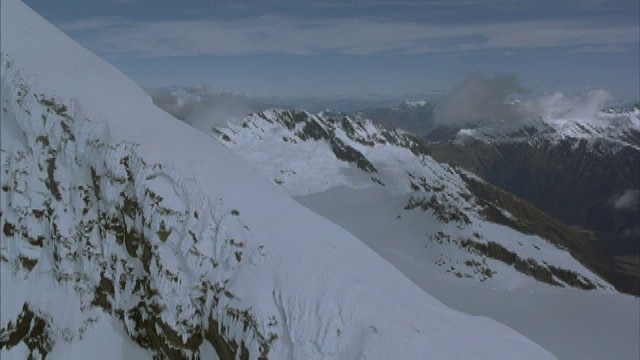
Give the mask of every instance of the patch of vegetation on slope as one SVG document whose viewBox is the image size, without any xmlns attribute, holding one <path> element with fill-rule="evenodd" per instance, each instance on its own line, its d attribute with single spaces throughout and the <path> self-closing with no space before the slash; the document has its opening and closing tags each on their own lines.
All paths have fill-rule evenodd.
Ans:
<svg viewBox="0 0 640 360">
<path fill-rule="evenodd" d="M 483 255 L 493 259 L 498 260 L 512 266 L 518 271 L 539 281 L 556 286 L 565 286 L 556 280 L 557 278 L 570 286 L 586 290 L 591 290 L 597 287 L 588 279 L 573 271 L 563 269 L 547 264 L 542 265 L 532 258 L 523 259 L 514 252 L 510 251 L 498 243 L 491 241 L 484 243 L 477 242 L 470 239 L 463 239 L 460 244 L 462 248 L 469 248 Z"/>
<path fill-rule="evenodd" d="M 429 197 L 419 197 L 411 196 L 404 208 L 406 210 L 411 210 L 419 207 L 422 211 L 431 210 L 436 216 L 440 222 L 446 223 L 455 222 L 461 225 L 469 225 L 471 222 L 467 215 L 462 212 L 458 207 L 449 205 L 446 200 L 446 198 L 439 199 L 434 193 Z"/>
<path fill-rule="evenodd" d="M 566 249 L 583 265 L 615 286 L 615 277 L 611 268 L 595 249 L 588 233 L 569 226 L 555 219 L 523 200 L 486 182 L 461 172 L 461 176 L 477 200 L 478 204 L 484 209 L 480 212 L 489 221 L 508 226 L 526 234 L 535 234 L 561 248 Z M 507 211 L 511 216 L 505 215 L 501 209 Z M 509 261 L 513 260 L 509 256 Z"/>
<path fill-rule="evenodd" d="M 619 264 L 615 259 L 621 256 L 635 256 L 639 254 L 638 239 L 633 230 L 638 224 L 639 209 L 615 209 L 610 200 L 630 189 L 640 189 L 640 153 L 631 147 L 604 141 L 567 138 L 559 141 L 554 141 L 539 138 L 529 141 L 502 141 L 489 143 L 469 138 L 462 142 L 424 143 L 425 151 L 436 159 L 461 167 L 479 176 L 490 183 L 519 197 L 564 223 L 574 225 L 592 232 L 590 247 L 597 250 L 605 267 L 610 268 L 611 274 L 607 279 L 620 291 L 640 296 L 640 267 L 636 267 L 630 271 L 628 266 Z M 633 131 L 620 135 L 629 138 L 628 144 L 639 135 Z"/>
</svg>

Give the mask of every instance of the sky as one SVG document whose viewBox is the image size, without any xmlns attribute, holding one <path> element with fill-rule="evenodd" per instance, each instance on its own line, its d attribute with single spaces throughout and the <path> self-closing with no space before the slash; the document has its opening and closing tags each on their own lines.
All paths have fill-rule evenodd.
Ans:
<svg viewBox="0 0 640 360">
<path fill-rule="evenodd" d="M 606 89 L 622 101 L 637 101 L 640 97 L 639 23 L 640 7 L 638 0 L 482 0 L 384 1 L 339 0 L 308 1 L 287 0 L 191 1 L 139 0 L 25 0 L 26 4 L 80 43 L 112 64 L 144 87 L 186 86 L 196 84 L 249 96 L 352 98 L 416 97 L 450 90 L 468 76 L 479 71 L 490 75 L 502 73 L 517 77 L 520 84 L 534 94 L 554 93 L 579 94 L 595 89 Z"/>
</svg>

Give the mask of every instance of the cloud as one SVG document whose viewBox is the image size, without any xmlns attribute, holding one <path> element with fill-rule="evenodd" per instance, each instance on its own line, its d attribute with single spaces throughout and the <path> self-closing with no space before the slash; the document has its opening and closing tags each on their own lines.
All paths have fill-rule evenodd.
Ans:
<svg viewBox="0 0 640 360">
<path fill-rule="evenodd" d="M 510 96 L 523 93 L 527 90 L 519 84 L 517 76 L 506 74 L 497 74 L 493 77 L 486 77 L 481 71 L 476 71 L 467 76 L 463 82 L 455 86 L 444 100 L 436 105 L 434 112 L 434 120 L 436 124 L 452 126 L 456 127 L 495 121 L 521 119 L 521 114 L 519 109 L 508 101 Z"/>
<path fill-rule="evenodd" d="M 528 92 L 526 88 L 520 84 L 517 76 L 512 74 L 497 74 L 492 77 L 488 77 L 480 71 L 476 71 L 467 76 L 460 84 L 456 85 L 442 101 L 438 103 L 434 109 L 434 124 L 455 127 L 475 126 L 480 124 L 493 128 L 498 127 L 503 128 L 510 127 L 514 129 L 523 125 L 539 126 L 542 122 L 549 125 L 564 126 L 567 122 L 576 121 L 598 127 L 608 126 L 617 119 L 602 114 L 602 110 L 614 102 L 614 98 L 610 91 L 599 89 L 591 90 L 583 94 L 574 96 L 566 96 L 560 92 L 520 101 L 518 97 Z"/>
<path fill-rule="evenodd" d="M 126 20 L 122 19 L 103 17 L 93 17 L 93 18 L 73 20 L 60 25 L 60 28 L 67 32 L 76 32 L 96 30 L 100 30 L 105 31 L 109 29 L 120 25 L 126 23 Z"/>
<path fill-rule="evenodd" d="M 629 44 L 607 44 L 605 45 L 588 45 L 575 48 L 567 52 L 572 53 L 608 53 L 625 52 L 629 51 L 633 49 L 633 45 Z"/>
<path fill-rule="evenodd" d="M 640 190 L 634 189 L 630 189 L 619 195 L 612 197 L 610 201 L 614 208 L 620 210 L 627 210 L 636 211 L 640 209 Z"/>
<path fill-rule="evenodd" d="M 612 118 L 601 117 L 601 111 L 615 99 L 609 91 L 599 89 L 592 90 L 583 95 L 571 97 L 567 97 L 560 92 L 538 98 L 527 102 L 522 106 L 522 110 L 530 114 L 534 114 L 548 124 L 561 123 L 568 121 L 579 121 L 594 125 L 606 125 Z"/>
<path fill-rule="evenodd" d="M 156 21 L 136 22 L 119 19 L 87 19 L 59 24 L 63 30 L 80 35 L 87 46 L 100 53 L 111 56 L 153 57 L 190 56 L 206 54 L 215 55 L 260 54 L 264 53 L 311 54 L 327 51 L 365 55 L 388 51 L 407 53 L 449 53 L 489 49 L 512 50 L 537 48 L 562 47 L 570 51 L 588 51 L 620 49 L 636 46 L 640 38 L 638 26 L 605 26 L 583 22 L 554 20 L 540 21 L 524 21 L 495 24 L 472 24 L 450 25 L 429 24 L 405 21 L 386 21 L 358 18 L 348 18 L 329 20 L 305 20 L 282 16 L 265 15 L 255 17 L 221 21 Z"/>
<path fill-rule="evenodd" d="M 230 122 L 237 122 L 250 113 L 263 108 L 250 98 L 229 92 L 214 90 L 208 87 L 200 85 L 192 85 L 183 87 L 176 86 L 147 89 L 149 95 L 157 106 L 179 119 L 204 132 L 210 132 L 213 127 L 226 124 Z"/>
</svg>

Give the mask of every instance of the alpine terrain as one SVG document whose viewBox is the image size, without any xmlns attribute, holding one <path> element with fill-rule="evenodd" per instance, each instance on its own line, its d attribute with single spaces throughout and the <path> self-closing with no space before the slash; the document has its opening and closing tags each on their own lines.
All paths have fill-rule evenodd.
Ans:
<svg viewBox="0 0 640 360">
<path fill-rule="evenodd" d="M 214 128 L 211 134 L 260 169 L 263 174 L 304 205 L 344 227 L 393 264 L 418 285 L 447 304 L 467 312 L 489 316 L 507 324 L 534 340 L 561 358 L 597 358 L 610 356 L 614 350 L 621 359 L 638 355 L 638 298 L 617 293 L 610 284 L 616 274 L 595 249 L 588 233 L 563 224 L 525 201 L 488 183 L 466 170 L 437 162 L 427 154 L 429 149 L 417 136 L 400 130 L 390 131 L 359 115 L 349 115 L 326 112 L 314 115 L 304 111 L 273 109 L 248 115 L 242 122 Z"/>
<path fill-rule="evenodd" d="M 452 129 L 438 132 L 454 134 L 447 138 L 426 142 L 427 152 L 437 159 L 465 168 L 489 182 L 528 201 L 557 219 L 590 232 L 594 246 L 614 272 L 610 280 L 621 291 L 640 296 L 640 106 L 602 109 L 598 107 L 586 111 L 559 105 L 568 102 L 557 93 L 544 100 L 549 109 L 536 118 L 506 129 L 489 124 L 463 129 Z"/>
<path fill-rule="evenodd" d="M 489 358 L 553 358 L 551 353 L 508 327 L 486 317 L 472 316 L 449 308 L 423 290 L 350 233 L 300 205 L 237 156 L 211 138 L 178 121 L 153 105 L 144 91 L 104 61 L 89 53 L 17 0 L 1 0 L 1 126 L 0 355 L 1 359 L 48 358 L 271 358 L 275 359 L 364 358 Z M 530 257 L 482 262 L 478 255 L 496 246 L 507 255 L 515 245 L 495 240 L 482 230 L 476 237 L 466 231 L 486 226 L 475 218 L 481 208 L 465 189 L 464 180 L 453 172 L 450 176 L 460 180 L 438 192 L 448 167 L 418 171 L 417 164 L 411 170 L 415 185 L 422 193 L 406 203 L 408 217 L 431 212 L 447 219 L 451 231 L 425 236 L 425 244 L 437 250 L 450 240 L 461 245 L 454 253 L 481 264 L 465 269 L 463 276 L 485 271 L 486 277 L 511 276 L 510 269 L 523 261 L 524 271 L 538 273 L 553 286 L 590 288 L 606 294 L 613 291 L 606 281 L 540 237 L 531 235 L 523 245 Z M 389 183 L 392 175 L 375 163 L 360 159 L 359 168 L 372 182 Z M 354 155 L 344 143 L 335 144 L 344 157 Z M 454 201 L 469 210 L 451 205 Z"/>
</svg>

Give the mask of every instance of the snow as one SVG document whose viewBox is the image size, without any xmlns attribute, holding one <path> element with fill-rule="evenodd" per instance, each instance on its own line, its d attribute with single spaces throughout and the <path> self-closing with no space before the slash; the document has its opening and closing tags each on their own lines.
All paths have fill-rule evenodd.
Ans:
<svg viewBox="0 0 640 360">
<path fill-rule="evenodd" d="M 572 258 L 568 252 L 559 249 L 538 236 L 525 235 L 506 227 L 486 222 L 478 212 L 478 207 L 457 170 L 421 154 L 416 154 L 407 147 L 397 144 L 412 144 L 401 134 L 394 134 L 396 143 L 386 140 L 381 143 L 383 129 L 377 127 L 367 120 L 346 118 L 338 122 L 321 114 L 316 116 L 308 115 L 307 122 L 315 122 L 341 141 L 365 156 L 378 171 L 371 175 L 352 164 L 338 159 L 332 151 L 327 140 L 302 139 L 298 130 L 285 126 L 290 119 L 290 112 L 283 110 L 270 110 L 262 114 L 252 115 L 246 118 L 243 125 L 231 124 L 219 129 L 218 137 L 228 146 L 255 166 L 268 178 L 273 178 L 289 195 L 302 196 L 315 194 L 337 189 L 349 196 L 348 189 L 369 189 L 373 192 L 383 187 L 385 193 L 401 196 L 393 200 L 396 211 L 403 209 L 409 200 L 409 195 L 418 199 L 434 197 L 444 208 L 462 213 L 469 217 L 471 224 L 446 224 L 433 213 L 422 215 L 422 227 L 429 237 L 443 231 L 447 236 L 469 239 L 474 233 L 481 234 L 476 243 L 486 244 L 488 240 L 498 243 L 508 250 L 517 253 L 524 259 L 529 258 L 580 274 L 604 289 L 613 288 Z M 449 262 L 450 244 L 441 246 L 434 242 L 430 244 L 432 251 L 443 252 L 442 259 L 430 258 L 436 262 Z M 524 275 L 516 272 L 511 282 L 515 286 Z M 497 278 L 516 271 L 509 267 L 504 271 L 499 272 Z M 358 129 L 348 135 L 344 128 Z M 508 218 L 513 216 L 502 210 L 504 216 Z M 494 268 L 502 265 L 495 261 Z M 424 188 L 416 192 L 416 186 Z M 476 278 L 478 274 L 467 273 Z M 465 176 L 474 176 L 466 171 Z M 345 125 L 344 121 L 350 121 L 350 125 Z"/>
<path fill-rule="evenodd" d="M 118 358 L 121 359 L 149 359 L 153 357 L 153 353 L 140 347 L 124 333 L 117 323 L 105 315 L 100 315 L 94 324 L 85 332 L 80 340 L 72 342 L 60 342 L 48 356 L 51 359 L 84 359 L 89 358 L 99 360 L 103 359 L 106 360 Z"/>
<path fill-rule="evenodd" d="M 136 358 L 150 355 L 123 335 L 139 333 L 135 323 L 127 316 L 123 320 L 94 305 L 92 298 L 102 278 L 112 282 L 114 294 L 106 299 L 115 310 L 129 311 L 140 301 L 159 301 L 161 306 L 154 318 L 174 330 L 184 342 L 194 329 L 207 327 L 210 313 L 227 340 L 244 344 L 253 360 L 261 351 L 258 337 L 271 331 L 277 336 L 270 345 L 270 358 L 318 359 L 323 358 L 553 358 L 550 353 L 513 330 L 485 317 L 470 316 L 449 308 L 426 293 L 347 231 L 301 206 L 263 178 L 251 166 L 214 141 L 155 107 L 144 91 L 110 65 L 80 47 L 17 0 L 1 0 L 2 85 L 2 172 L 18 185 L 2 197 L 2 222 L 15 224 L 29 232 L 30 211 L 37 206 L 50 206 L 54 218 L 43 231 L 44 246 L 28 245 L 22 235 L 2 234 L 0 248 L 5 259 L 0 263 L 2 303 L 1 328 L 14 321 L 19 306 L 26 303 L 48 320 L 53 344 L 51 357 L 86 357 L 89 351 L 111 351 L 98 356 Z M 126 209 L 125 198 L 138 199 L 135 216 L 125 219 L 125 229 L 143 232 L 148 250 L 138 248 L 136 257 L 116 239 L 123 234 L 107 228 L 85 232 L 76 230 L 101 216 L 118 216 L 118 209 Z M 89 195 L 87 212 L 68 200 L 90 186 L 97 195 Z M 205 291 L 201 306 L 195 299 L 198 294 L 222 283 L 226 292 L 214 303 L 212 290 Z M 20 268 L 20 255 L 40 255 L 32 271 Z M 48 173 L 46 159 L 38 154 L 40 147 L 55 152 L 55 169 Z M 142 277 L 157 292 L 148 298 L 133 287 Z M 255 319 L 255 327 L 248 328 L 239 314 L 245 312 Z M 3 352 L 24 356 L 25 349 L 21 345 Z M 172 233 L 165 238 L 161 237 L 162 222 Z M 150 252 L 149 269 L 144 268 L 144 251 Z M 240 255 L 257 251 L 253 262 Z M 62 103 L 67 110 L 48 111 Z M 210 353 L 212 348 L 201 344 L 202 353 Z M 60 181 L 57 188 L 50 178 Z"/>
<path fill-rule="evenodd" d="M 388 193 L 381 189 L 351 189 L 340 187 L 324 192 L 296 198 L 299 202 L 340 225 L 362 240 L 427 292 L 449 306 L 474 315 L 488 316 L 509 326 L 535 341 L 561 359 L 635 359 L 640 357 L 640 298 L 606 290 L 586 291 L 548 286 L 511 272 L 501 271 L 495 263 L 490 265 L 500 273 L 485 281 L 478 282 L 457 278 L 442 272 L 442 268 L 432 260 L 440 254 L 427 247 L 428 235 L 437 225 L 418 212 L 402 210 L 406 199 Z M 562 257 L 568 253 L 555 251 L 540 241 L 535 241 L 516 251 L 518 255 L 540 257 L 533 245 L 541 247 L 546 259 L 575 269 L 580 266 L 569 258 L 552 260 L 547 257 Z M 514 238 L 516 234 L 508 229 L 484 222 L 480 231 L 484 232 L 488 226 L 493 234 L 492 240 L 502 240 Z M 464 253 L 449 252 L 451 263 L 458 267 L 466 257 Z"/>
<path fill-rule="evenodd" d="M 406 100 L 401 104 L 407 107 L 422 107 L 429 103 L 425 100 L 416 100 L 412 101 L 408 100 Z"/>
<path fill-rule="evenodd" d="M 245 119 L 245 125 L 229 125 L 219 129 L 218 139 L 227 134 L 229 139 L 222 142 L 257 167 L 266 177 L 283 179 L 281 187 L 303 205 L 350 231 L 427 292 L 446 304 L 468 313 L 487 316 L 502 322 L 533 339 L 558 357 L 565 359 L 636 358 L 640 357 L 639 299 L 631 296 L 617 293 L 612 287 L 561 249 L 538 236 L 523 234 L 504 226 L 488 222 L 475 214 L 476 205 L 472 199 L 468 201 L 460 193 L 470 195 L 455 171 L 428 158 L 416 156 L 406 148 L 386 143 L 366 146 L 350 139 L 339 125 L 334 128 L 336 136 L 365 155 L 379 171 L 375 174 L 386 186 L 379 186 L 354 165 L 337 159 L 328 146 L 322 147 L 322 141 L 303 140 L 277 120 L 287 111 L 271 110 L 263 117 L 252 115 Z M 461 248 L 459 239 L 472 239 L 479 243 L 495 242 L 524 259 L 533 259 L 539 264 L 547 264 L 574 272 L 598 285 L 596 290 L 586 291 L 543 284 L 500 261 L 475 255 Z M 449 198 L 448 205 L 461 209 L 470 217 L 471 223 L 460 228 L 456 223 L 442 223 L 431 211 L 405 210 L 408 199 L 416 193 L 409 187 L 409 181 L 419 182 L 419 177 L 425 177 L 425 182 Z M 470 260 L 476 261 L 495 273 L 485 279 L 464 263 Z M 440 231 L 452 239 L 452 243 L 439 244 L 432 239 Z M 365 124 L 367 139 L 374 138 L 379 130 L 370 128 Z M 310 120 L 328 125 L 329 120 L 321 114 Z M 507 219 L 514 216 L 503 210 Z M 323 175 L 340 173 L 342 177 Z M 561 279 L 554 278 L 558 283 L 566 285 Z M 466 171 L 466 175 L 482 181 Z M 282 141 L 283 136 L 291 140 Z"/>
<path fill-rule="evenodd" d="M 460 130 L 457 135 L 460 141 L 469 136 L 485 142 L 500 141 L 512 142 L 517 141 L 529 141 L 538 137 L 555 141 L 566 139 L 582 139 L 594 143 L 602 141 L 616 145 L 611 148 L 615 150 L 624 147 L 630 147 L 636 150 L 640 150 L 637 144 L 633 141 L 634 133 L 640 132 L 640 110 L 636 109 L 615 110 L 602 110 L 614 98 L 609 92 L 602 90 L 593 90 L 582 96 L 568 97 L 561 93 L 547 95 L 537 99 L 517 104 L 523 118 L 508 124 L 491 124 L 480 125 L 475 129 L 471 130 L 467 129 Z M 535 129 L 538 133 L 524 136 L 518 131 L 524 129 L 528 130 Z"/>
<path fill-rule="evenodd" d="M 406 171 L 411 171 L 413 176 L 417 178 L 422 177 L 435 186 L 447 183 L 452 187 L 462 188 L 462 179 L 449 176 L 451 169 L 446 165 L 440 164 L 425 156 L 416 156 L 407 148 L 387 143 L 379 128 L 368 120 L 360 122 L 349 119 L 355 128 L 355 133 L 351 138 L 341 126 L 323 115 L 307 115 L 310 122 L 314 122 L 334 134 L 336 138 L 365 156 L 376 168 L 379 172 L 371 174 L 362 171 L 352 164 L 336 158 L 328 142 L 324 140 L 300 140 L 300 128 L 288 129 L 277 119 L 288 116 L 288 111 L 272 109 L 260 114 L 254 114 L 246 117 L 243 125 L 231 124 L 218 128 L 218 138 L 228 147 L 258 168 L 263 175 L 284 188 L 289 195 L 306 195 L 327 190 L 339 186 L 346 186 L 354 188 L 363 188 L 381 185 L 372 178 L 380 181 L 388 189 L 394 193 L 407 193 L 410 189 Z M 390 135 L 404 141 L 412 141 L 402 137 L 402 133 L 394 132 Z M 360 143 L 352 138 L 375 144 L 371 146 Z M 458 197 L 454 190 L 452 196 Z"/>
<path fill-rule="evenodd" d="M 203 342 L 199 350 L 201 359 L 214 360 L 219 360 L 219 358 L 212 345 L 208 342 Z"/>
</svg>

